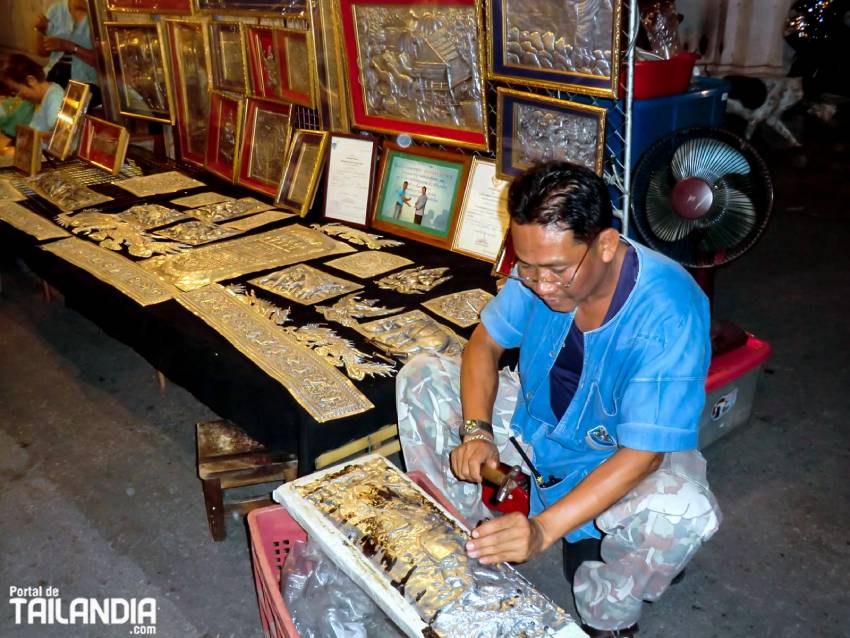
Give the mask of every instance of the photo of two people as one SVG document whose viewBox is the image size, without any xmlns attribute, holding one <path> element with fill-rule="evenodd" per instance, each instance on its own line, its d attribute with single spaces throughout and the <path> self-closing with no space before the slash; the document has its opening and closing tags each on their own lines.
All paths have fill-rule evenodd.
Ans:
<svg viewBox="0 0 850 638">
<path fill-rule="evenodd" d="M 393 219 L 401 219 L 404 206 L 411 206 L 412 195 L 408 195 L 408 191 L 409 181 L 404 181 L 401 188 L 397 192 L 393 215 Z M 426 186 L 422 186 L 418 196 L 413 204 L 414 211 L 413 224 L 422 225 L 422 221 L 425 214 L 425 210 L 428 199 Z"/>
</svg>

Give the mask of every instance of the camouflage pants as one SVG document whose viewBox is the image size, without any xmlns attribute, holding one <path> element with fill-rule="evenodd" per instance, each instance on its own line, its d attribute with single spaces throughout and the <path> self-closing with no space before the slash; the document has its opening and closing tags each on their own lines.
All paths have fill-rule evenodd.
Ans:
<svg viewBox="0 0 850 638">
<path fill-rule="evenodd" d="M 603 533 L 601 552 L 603 562 L 584 562 L 575 574 L 574 590 L 577 611 L 585 623 L 595 628 L 613 630 L 625 628 L 638 621 L 643 601 L 656 600 L 704 542 L 717 531 L 721 518 L 720 510 L 707 485 L 704 460 L 698 450 L 666 454 L 660 467 L 596 519 L 596 525 Z M 407 470 L 423 471 L 456 507 L 471 526 L 483 518 L 494 514 L 482 503 L 480 485 L 458 481 L 450 471 L 449 454 L 460 442 L 456 426 L 461 422 L 459 360 L 433 355 L 420 355 L 409 362 L 399 373 L 396 384 L 399 434 Z M 515 373 L 502 370 L 493 415 L 494 434 L 503 463 L 522 465 L 522 460 L 508 441 L 510 420 L 516 405 L 519 381 Z"/>
</svg>

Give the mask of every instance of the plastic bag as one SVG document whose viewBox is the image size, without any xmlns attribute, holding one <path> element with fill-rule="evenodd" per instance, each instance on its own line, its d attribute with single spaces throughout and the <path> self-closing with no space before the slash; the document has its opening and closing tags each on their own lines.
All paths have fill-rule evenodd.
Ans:
<svg viewBox="0 0 850 638">
<path fill-rule="evenodd" d="M 641 23 L 647 35 L 651 51 L 665 59 L 669 59 L 675 56 L 680 50 L 680 43 L 678 31 L 679 23 L 679 17 L 674 0 L 640 0 L 639 5 L 641 17 Z"/>
<path fill-rule="evenodd" d="M 281 575 L 282 594 L 288 610 L 299 633 L 302 638 L 403 638 L 404 634 L 368 596 L 362 589 L 358 586 L 323 553 L 316 543 L 297 541 L 291 547 Z"/>
</svg>

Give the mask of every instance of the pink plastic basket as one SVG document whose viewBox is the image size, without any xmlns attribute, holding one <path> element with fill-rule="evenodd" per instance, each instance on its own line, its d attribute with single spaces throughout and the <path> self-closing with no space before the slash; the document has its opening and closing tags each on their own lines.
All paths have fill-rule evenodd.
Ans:
<svg viewBox="0 0 850 638">
<path fill-rule="evenodd" d="M 252 562 L 260 616 L 263 629 L 267 636 L 275 638 L 298 638 L 299 634 L 286 607 L 280 591 L 281 572 L 293 543 L 307 538 L 306 532 L 293 520 L 284 507 L 277 505 L 252 510 L 247 517 L 251 543 Z M 425 475 L 419 472 L 410 472 L 407 476 L 454 515 L 461 518 L 457 512 Z"/>
</svg>

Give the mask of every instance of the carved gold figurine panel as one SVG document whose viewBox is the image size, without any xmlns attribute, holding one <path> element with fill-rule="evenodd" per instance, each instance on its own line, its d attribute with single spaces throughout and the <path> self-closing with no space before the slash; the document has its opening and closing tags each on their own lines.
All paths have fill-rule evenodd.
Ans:
<svg viewBox="0 0 850 638">
<path fill-rule="evenodd" d="M 110 285 L 129 297 L 142 306 L 157 304 L 172 298 L 179 291 L 159 280 L 126 258 L 77 238 L 68 238 L 41 247 L 43 249 L 88 272 L 98 279 Z"/>
<path fill-rule="evenodd" d="M 367 411 L 374 406 L 339 370 L 303 344 L 293 335 L 257 313 L 238 300 L 235 295 L 219 285 L 210 285 L 191 292 L 176 295 L 178 302 L 213 328 L 268 375 L 282 384 L 299 404 L 318 422 L 343 418 Z"/>
<path fill-rule="evenodd" d="M 381 288 L 394 290 L 404 294 L 420 294 L 430 291 L 438 285 L 451 279 L 451 275 L 443 275 L 448 271 L 448 267 L 442 267 L 426 269 L 422 265 L 386 276 L 375 283 Z"/>
<path fill-rule="evenodd" d="M 28 187 L 63 211 L 72 211 L 110 201 L 114 198 L 99 193 L 81 184 L 61 171 L 49 171 L 29 179 L 25 182 Z"/>
<path fill-rule="evenodd" d="M 146 230 L 163 226 L 178 221 L 187 219 L 187 215 L 183 212 L 156 204 L 142 204 L 134 206 L 119 214 L 118 217 L 122 220 L 134 224 L 139 227 Z"/>
<path fill-rule="evenodd" d="M 240 231 L 197 220 L 193 220 L 174 225 L 154 232 L 154 234 L 169 239 L 190 245 L 195 246 L 231 237 L 240 234 Z"/>
<path fill-rule="evenodd" d="M 440 353 L 449 356 L 460 356 L 467 341 L 420 310 L 414 310 L 403 314 L 384 318 L 356 326 L 355 329 L 377 347 L 405 361 L 420 353 Z"/>
<path fill-rule="evenodd" d="M 393 314 L 402 311 L 404 307 L 388 308 L 375 305 L 378 301 L 374 299 L 361 299 L 357 293 L 347 295 L 330 306 L 316 306 L 315 310 L 321 314 L 326 320 L 336 322 L 344 326 L 353 327 L 358 325 L 358 319 L 378 317 Z"/>
<path fill-rule="evenodd" d="M 338 236 L 356 245 L 363 245 L 372 250 L 377 250 L 387 247 L 394 247 L 403 245 L 403 242 L 397 240 L 385 239 L 380 236 L 339 224 L 335 223 L 330 223 L 326 224 L 312 224 L 311 227 L 331 236 Z"/>
<path fill-rule="evenodd" d="M 138 197 L 146 197 L 154 195 L 171 193 L 176 191 L 201 187 L 203 183 L 177 171 L 166 172 L 115 181 L 114 184 L 130 192 Z"/>
<path fill-rule="evenodd" d="M 330 238 L 317 231 L 296 224 L 256 235 L 230 240 L 214 245 L 201 247 L 183 254 L 149 259 L 142 263 L 142 267 L 181 289 L 188 291 L 216 282 L 267 269 L 284 266 L 319 257 L 348 253 L 354 250 L 350 246 Z"/>
<path fill-rule="evenodd" d="M 15 202 L 0 202 L 0 220 L 20 231 L 35 238 L 39 241 L 69 237 L 69 233 L 54 224 L 36 213 Z"/>
<path fill-rule="evenodd" d="M 303 264 L 300 264 L 251 280 L 251 284 L 295 302 L 306 305 L 317 303 L 362 288 L 361 284 L 330 275 L 310 266 Z"/>
<path fill-rule="evenodd" d="M 267 204 L 252 197 L 246 197 L 235 200 L 230 200 L 203 206 L 186 212 L 190 215 L 202 221 L 211 223 L 224 221 L 243 216 L 266 211 L 275 208 L 271 205 Z"/>
<path fill-rule="evenodd" d="M 86 235 L 91 239 L 98 242 L 101 247 L 120 252 L 125 246 L 131 255 L 138 257 L 150 257 L 156 254 L 160 255 L 180 252 L 189 247 L 184 244 L 159 239 L 149 234 L 142 228 L 117 216 L 92 210 L 78 213 L 73 215 L 64 213 L 56 217 L 56 221 L 62 226 L 68 228 L 76 235 Z"/>
<path fill-rule="evenodd" d="M 481 310 L 493 299 L 493 295 L 481 289 L 472 289 L 435 298 L 422 303 L 422 305 L 430 310 L 435 314 L 450 321 L 455 324 L 465 328 L 476 324 L 479 320 Z"/>
<path fill-rule="evenodd" d="M 241 232 L 249 231 L 270 224 L 285 220 L 295 216 L 293 213 L 288 213 L 278 210 L 267 211 L 222 224 L 223 227 Z"/>
<path fill-rule="evenodd" d="M 233 200 L 234 198 L 214 192 L 205 192 L 199 194 L 172 199 L 170 203 L 189 208 L 195 208 L 227 201 Z"/>
<path fill-rule="evenodd" d="M 366 251 L 333 260 L 324 264 L 362 279 L 371 279 L 379 275 L 414 263 L 410 260 L 397 255 L 375 251 Z"/>
</svg>

